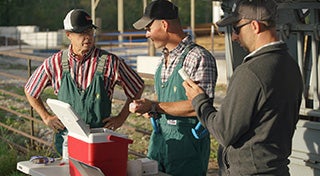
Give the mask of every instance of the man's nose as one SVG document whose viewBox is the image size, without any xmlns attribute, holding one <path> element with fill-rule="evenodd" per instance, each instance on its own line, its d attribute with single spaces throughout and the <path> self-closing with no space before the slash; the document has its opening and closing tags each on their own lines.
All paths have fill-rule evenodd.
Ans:
<svg viewBox="0 0 320 176">
<path fill-rule="evenodd" d="M 148 31 L 147 30 L 145 35 L 147 39 L 148 38 L 150 37 L 150 32 Z"/>
<path fill-rule="evenodd" d="M 232 36 L 231 37 L 232 41 L 238 41 L 238 38 L 239 36 L 233 32 L 232 31 Z"/>
</svg>

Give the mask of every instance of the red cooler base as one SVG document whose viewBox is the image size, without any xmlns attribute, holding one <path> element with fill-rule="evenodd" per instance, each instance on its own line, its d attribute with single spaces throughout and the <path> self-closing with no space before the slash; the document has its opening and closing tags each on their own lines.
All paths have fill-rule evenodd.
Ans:
<svg viewBox="0 0 320 176">
<path fill-rule="evenodd" d="M 126 176 L 127 174 L 128 147 L 128 143 L 132 143 L 132 140 L 127 139 L 127 142 L 121 141 L 120 142 L 116 141 L 111 141 L 99 143 L 88 143 L 68 135 L 68 147 L 69 157 L 73 158 L 86 164 L 97 167 L 107 176 Z M 73 176 L 81 176 L 81 175 L 72 162 L 68 162 L 70 163 L 70 175 Z"/>
</svg>

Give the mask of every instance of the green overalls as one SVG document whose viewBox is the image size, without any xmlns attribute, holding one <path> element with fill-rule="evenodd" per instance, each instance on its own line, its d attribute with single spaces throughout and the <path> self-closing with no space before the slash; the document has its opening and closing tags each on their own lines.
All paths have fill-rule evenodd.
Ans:
<svg viewBox="0 0 320 176">
<path fill-rule="evenodd" d="M 200 139 L 195 139 L 190 130 L 195 127 L 198 122 L 197 117 L 189 117 L 191 118 L 173 116 L 166 114 L 161 114 L 161 118 L 157 120 L 159 124 L 160 133 L 153 132 L 151 136 L 148 153 L 148 157 L 158 161 L 159 170 L 174 176 L 205 176 L 207 171 L 210 152 L 210 137 L 207 135 Z M 166 82 L 162 83 L 161 78 L 161 73 L 162 63 L 158 68 L 155 75 L 155 87 L 159 102 L 174 102 L 183 100 L 187 100 L 184 89 L 182 85 L 183 80 L 178 73 L 178 69 L 182 68 L 182 64 L 186 55 L 193 46 L 185 49 L 185 52 L 181 55 L 179 63 Z"/>
<path fill-rule="evenodd" d="M 103 74 L 105 69 L 106 55 L 100 56 L 98 61 L 96 70 L 92 81 L 88 87 L 84 90 L 80 90 L 77 86 L 75 82 L 72 78 L 70 73 L 68 61 L 68 54 L 66 49 L 62 54 L 62 61 L 63 73 L 61 82 L 61 86 L 58 93 L 58 99 L 62 101 L 70 104 L 79 116 L 81 116 L 82 120 L 92 128 L 104 127 L 102 120 L 110 115 L 111 111 L 111 101 L 105 89 L 104 82 L 104 78 Z M 66 129 L 56 134 L 55 145 L 57 150 L 61 155 L 62 151 L 63 136 L 65 132 L 66 134 Z"/>
</svg>

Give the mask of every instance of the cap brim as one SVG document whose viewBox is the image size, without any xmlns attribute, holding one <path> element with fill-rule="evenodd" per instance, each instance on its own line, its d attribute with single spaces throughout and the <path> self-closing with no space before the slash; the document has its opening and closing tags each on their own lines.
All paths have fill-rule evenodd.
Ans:
<svg viewBox="0 0 320 176">
<path fill-rule="evenodd" d="M 231 15 L 231 16 L 226 17 L 216 22 L 216 26 L 217 24 L 219 27 L 223 27 L 229 25 L 231 25 L 239 21 L 240 19 L 236 16 Z"/>
<path fill-rule="evenodd" d="M 134 28 L 139 30 L 143 29 L 153 21 L 154 20 L 148 17 L 144 16 L 141 18 L 133 24 L 133 26 Z"/>
<path fill-rule="evenodd" d="M 87 26 L 78 28 L 77 29 L 67 30 L 68 31 L 74 32 L 77 33 L 81 33 L 88 29 L 92 28 L 97 29 L 98 27 L 92 24 L 92 25 Z"/>
</svg>

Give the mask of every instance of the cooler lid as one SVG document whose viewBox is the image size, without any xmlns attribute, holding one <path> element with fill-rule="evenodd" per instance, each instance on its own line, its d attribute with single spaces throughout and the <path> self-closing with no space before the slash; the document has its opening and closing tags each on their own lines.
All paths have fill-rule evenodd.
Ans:
<svg viewBox="0 0 320 176">
<path fill-rule="evenodd" d="M 86 124 L 76 113 L 70 105 L 70 104 L 60 101 L 61 100 L 52 99 L 48 98 L 46 102 L 51 109 L 57 116 L 61 121 L 70 133 L 71 132 L 72 132 L 82 137 L 86 137 L 89 135 L 90 131 L 90 129 Z"/>
<path fill-rule="evenodd" d="M 81 174 L 83 176 L 105 176 L 103 172 L 97 167 L 89 165 L 73 158 L 69 157 L 69 159 L 74 165 Z"/>
</svg>

